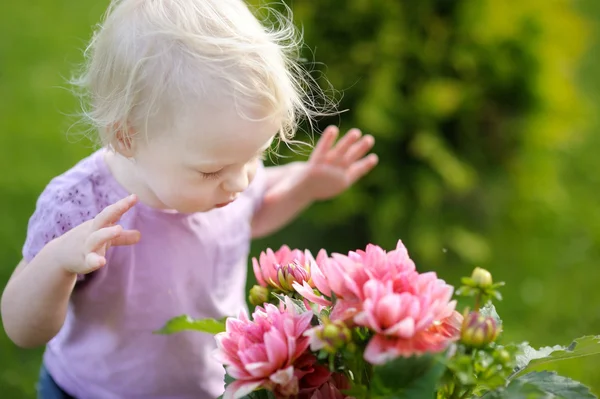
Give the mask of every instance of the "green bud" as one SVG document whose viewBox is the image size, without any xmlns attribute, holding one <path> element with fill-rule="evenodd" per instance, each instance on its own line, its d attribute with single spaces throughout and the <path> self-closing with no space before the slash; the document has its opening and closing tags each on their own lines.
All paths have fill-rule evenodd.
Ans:
<svg viewBox="0 0 600 399">
<path fill-rule="evenodd" d="M 471 278 L 474 282 L 478 288 L 484 288 L 482 289 L 488 288 L 492 286 L 493 282 L 492 276 L 490 272 L 482 268 L 476 267 L 473 271 Z"/>
<path fill-rule="evenodd" d="M 485 317 L 477 312 L 472 312 L 464 318 L 461 330 L 461 342 L 468 346 L 476 348 L 481 348 L 495 341 L 500 332 L 495 320 L 491 317 Z"/>
<path fill-rule="evenodd" d="M 511 357 L 509 352 L 505 349 L 501 349 L 493 353 L 496 360 L 500 362 L 502 364 L 506 364 L 510 362 L 511 361 Z"/>
<path fill-rule="evenodd" d="M 263 304 L 268 301 L 269 295 L 270 292 L 268 288 L 258 285 L 254 285 L 251 289 L 249 295 L 249 300 L 251 304 L 255 306 L 259 306 Z"/>
<path fill-rule="evenodd" d="M 321 330 L 318 335 L 321 340 L 325 342 L 325 350 L 331 353 L 335 353 L 339 349 L 343 347 L 351 341 L 352 335 L 350 330 L 342 321 L 336 321 L 332 323 L 326 323 Z"/>
</svg>

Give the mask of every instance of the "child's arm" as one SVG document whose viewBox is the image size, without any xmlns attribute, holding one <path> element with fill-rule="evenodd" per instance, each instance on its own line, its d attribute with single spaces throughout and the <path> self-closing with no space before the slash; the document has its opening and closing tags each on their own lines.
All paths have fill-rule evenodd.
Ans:
<svg viewBox="0 0 600 399">
<path fill-rule="evenodd" d="M 377 156 L 373 154 L 365 156 L 374 145 L 374 140 L 372 136 L 364 136 L 356 129 L 350 130 L 338 143 L 334 145 L 339 131 L 333 126 L 326 129 L 307 163 L 299 162 L 281 166 L 267 168 L 267 187 L 262 206 L 253 218 L 252 227 L 252 234 L 254 238 L 265 236 L 283 227 L 315 200 L 322 200 L 334 197 L 338 195 L 371 170 L 378 162 Z"/>
<path fill-rule="evenodd" d="M 64 322 L 69 299 L 75 285 L 78 275 L 90 273 L 106 264 L 105 254 L 108 247 L 112 245 L 128 245 L 136 243 L 140 237 L 138 231 L 123 231 L 122 227 L 114 224 L 136 203 L 136 197 L 130 196 L 106 208 L 93 219 L 83 223 L 50 242 L 28 263 L 22 261 L 15 270 L 3 292 L 0 305 L 3 325 L 8 336 L 17 345 L 23 347 L 34 347 L 45 344 L 59 332 Z"/>
</svg>

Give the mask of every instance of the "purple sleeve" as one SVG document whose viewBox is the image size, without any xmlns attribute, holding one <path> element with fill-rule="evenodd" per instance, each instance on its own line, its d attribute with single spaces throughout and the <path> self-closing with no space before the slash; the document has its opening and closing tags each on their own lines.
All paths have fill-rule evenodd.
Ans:
<svg viewBox="0 0 600 399">
<path fill-rule="evenodd" d="M 23 258 L 29 263 L 47 243 L 86 221 L 95 217 L 98 212 L 90 181 L 69 182 L 55 179 L 45 189 L 37 200 L 35 210 L 28 223 L 26 240 L 22 250 Z"/>
</svg>

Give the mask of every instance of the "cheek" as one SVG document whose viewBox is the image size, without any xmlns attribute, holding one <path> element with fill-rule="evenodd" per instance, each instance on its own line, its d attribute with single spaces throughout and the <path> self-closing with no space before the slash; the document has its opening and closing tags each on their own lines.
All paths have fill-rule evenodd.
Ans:
<svg viewBox="0 0 600 399">
<path fill-rule="evenodd" d="M 259 162 L 257 161 L 253 162 L 252 163 L 252 164 L 248 166 L 247 170 L 248 180 L 250 184 L 253 180 L 256 174 L 258 168 Z"/>
</svg>

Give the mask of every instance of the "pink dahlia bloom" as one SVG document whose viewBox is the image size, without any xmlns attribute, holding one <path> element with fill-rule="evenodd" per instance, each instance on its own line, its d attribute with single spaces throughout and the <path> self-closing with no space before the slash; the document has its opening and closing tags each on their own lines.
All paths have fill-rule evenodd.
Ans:
<svg viewBox="0 0 600 399">
<path fill-rule="evenodd" d="M 261 307 L 257 307 L 251 320 L 242 312 L 238 319 L 228 318 L 226 325 L 226 331 L 216 335 L 217 349 L 214 356 L 225 366 L 228 374 L 236 380 L 228 386 L 223 399 L 234 399 L 243 397 L 256 389 L 263 388 L 270 390 L 282 397 L 297 395 L 299 391 L 299 381 L 307 372 L 304 367 L 296 368 L 295 362 L 302 356 L 309 346 L 309 338 L 303 335 L 310 326 L 312 312 L 297 313 L 292 302 L 289 299 L 278 307 L 268 303 Z"/>
<path fill-rule="evenodd" d="M 398 240 L 397 249 L 387 252 L 375 245 L 368 245 L 364 251 L 351 252 L 346 256 L 337 254 L 319 259 L 313 269 L 315 285 L 319 292 L 328 297 L 334 292 L 337 299 L 330 316 L 331 321 L 343 321 L 347 326 L 358 325 L 367 327 L 375 333 L 365 352 L 365 360 L 378 364 L 400 356 L 418 355 L 427 352 L 438 352 L 443 350 L 454 340 L 458 339 L 460 326 L 457 321 L 461 316 L 455 313 L 456 302 L 451 300 L 454 288 L 438 278 L 435 273 L 418 273 L 402 242 Z M 294 288 L 309 301 L 323 305 L 331 304 L 322 296 L 317 295 L 310 286 L 295 284 Z M 319 345 L 318 335 L 312 334 L 311 346 Z"/>
<path fill-rule="evenodd" d="M 315 261 L 310 251 L 306 250 L 303 252 L 297 249 L 291 249 L 284 244 L 280 249 L 274 252 L 270 248 L 260 254 L 259 259 L 252 258 L 253 269 L 258 283 L 264 287 L 270 286 L 281 291 L 290 292 L 294 291 L 292 285 L 294 282 L 305 283 L 310 287 L 314 287 L 311 277 L 311 269 Z"/>
<path fill-rule="evenodd" d="M 332 319 L 347 319 L 351 317 L 359 310 L 360 304 L 364 299 L 363 287 L 366 282 L 373 279 L 385 281 L 392 280 L 401 285 L 406 285 L 406 281 L 415 273 L 415 266 L 402 242 L 398 241 L 396 249 L 388 252 L 375 245 L 369 244 L 364 251 L 360 250 L 354 252 L 350 252 L 347 256 L 339 254 L 333 254 L 329 258 L 324 251 L 320 252 L 312 271 L 314 287 L 308 284 L 293 284 L 296 291 L 309 301 L 325 306 L 332 305 L 330 300 L 314 293 L 313 288 L 317 289 L 323 295 L 329 297 L 334 293 L 339 300 L 332 315 Z"/>
<path fill-rule="evenodd" d="M 356 324 L 367 327 L 376 333 L 369 343 L 365 351 L 365 359 L 374 364 L 380 364 L 400 356 L 410 357 L 428 352 L 441 352 L 453 341 L 459 338 L 461 317 L 455 310 L 456 302 L 451 300 L 454 288 L 438 278 L 435 273 L 414 274 L 408 287 L 405 282 L 399 285 L 403 287 L 400 291 L 394 281 L 371 280 L 364 285 L 365 298 L 361 310 L 353 319 Z"/>
</svg>

